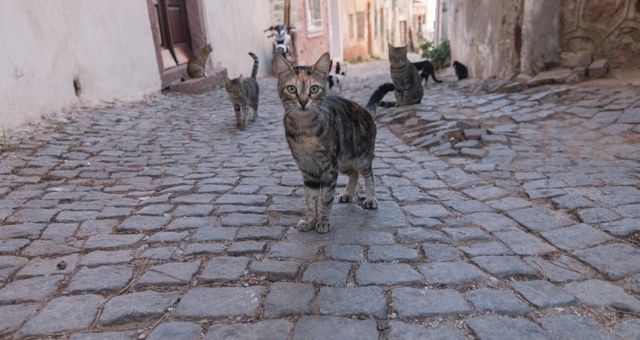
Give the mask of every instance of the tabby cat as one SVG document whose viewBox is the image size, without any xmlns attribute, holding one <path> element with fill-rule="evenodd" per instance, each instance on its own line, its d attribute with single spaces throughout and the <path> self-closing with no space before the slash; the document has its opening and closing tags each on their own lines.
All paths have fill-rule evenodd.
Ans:
<svg viewBox="0 0 640 340">
<path fill-rule="evenodd" d="M 458 78 L 458 80 L 460 80 L 468 78 L 468 70 L 466 66 L 461 63 L 457 61 L 453 61 L 453 66 L 455 70 L 455 72 Z"/>
<path fill-rule="evenodd" d="M 375 194 L 372 166 L 376 133 L 376 128 L 373 118 L 363 107 L 352 101 L 338 96 L 327 95 L 326 81 L 330 68 L 330 53 L 324 53 L 313 66 L 292 66 L 280 55 L 274 55 L 273 69 L 277 79 L 277 89 L 285 111 L 284 120 L 286 139 L 292 154 L 303 176 L 304 192 L 307 208 L 306 218 L 298 223 L 298 227 L 302 232 L 314 229 L 321 234 L 331 230 L 330 219 L 338 172 L 346 174 L 350 177 L 345 190 L 339 197 L 339 202 L 348 202 L 357 199 L 356 189 L 359 175 L 364 177 L 366 197 L 362 204 L 365 209 L 376 209 L 378 204 Z"/>
<path fill-rule="evenodd" d="M 417 70 L 421 71 L 420 74 L 425 83 L 428 82 L 428 77 L 431 76 L 436 83 L 439 83 L 443 81 L 441 81 L 436 78 L 433 64 L 428 60 L 422 60 L 424 61 L 415 62 L 411 63 L 416 67 Z"/>
<path fill-rule="evenodd" d="M 251 121 L 255 121 L 258 116 L 259 88 L 256 78 L 259 62 L 257 56 L 253 53 L 249 51 L 249 55 L 255 60 L 250 78 L 243 78 L 241 74 L 238 78 L 232 79 L 226 77 L 225 84 L 225 88 L 235 111 L 237 126 L 242 130 L 246 129 L 249 117 L 249 106 L 252 110 Z"/>
<path fill-rule="evenodd" d="M 187 68 L 187 73 L 190 78 L 199 78 L 206 77 L 206 64 L 210 54 L 212 51 L 212 47 L 210 43 L 206 45 L 199 51 L 188 61 Z"/>
<path fill-rule="evenodd" d="M 387 83 L 380 86 L 374 93 L 371 98 L 382 98 L 386 93 L 395 90 L 396 102 L 374 102 L 370 101 L 367 105 L 367 109 L 375 114 L 376 104 L 382 107 L 388 107 L 409 105 L 421 103 L 424 93 L 422 85 L 422 79 L 417 69 L 407 58 L 407 46 L 399 47 L 394 47 L 389 44 L 390 73 L 393 84 Z"/>
</svg>

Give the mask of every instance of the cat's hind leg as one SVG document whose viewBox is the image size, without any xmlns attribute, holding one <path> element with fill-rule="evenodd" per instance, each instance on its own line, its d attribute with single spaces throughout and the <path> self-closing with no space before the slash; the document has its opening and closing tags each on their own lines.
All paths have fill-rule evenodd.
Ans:
<svg viewBox="0 0 640 340">
<path fill-rule="evenodd" d="M 355 191 L 357 186 L 359 175 L 358 171 L 352 170 L 346 174 L 348 174 L 349 178 L 347 185 L 344 192 L 339 196 L 339 203 L 347 203 L 353 201 L 356 196 L 356 192 Z"/>
<path fill-rule="evenodd" d="M 375 184 L 372 171 L 370 165 L 367 170 L 362 172 L 364 178 L 365 186 L 365 193 L 366 197 L 363 203 L 363 208 L 368 209 L 378 209 L 378 202 L 375 196 Z"/>
</svg>

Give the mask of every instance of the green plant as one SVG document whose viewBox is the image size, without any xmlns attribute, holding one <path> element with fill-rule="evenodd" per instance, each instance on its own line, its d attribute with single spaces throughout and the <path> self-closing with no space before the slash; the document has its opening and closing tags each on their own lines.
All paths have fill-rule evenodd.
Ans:
<svg viewBox="0 0 640 340">
<path fill-rule="evenodd" d="M 2 137 L 0 141 L 0 150 L 6 150 L 10 149 L 13 145 L 12 146 L 13 136 L 8 136 L 4 128 L 2 128 Z"/>
<path fill-rule="evenodd" d="M 422 51 L 422 57 L 430 60 L 434 66 L 435 69 L 440 69 L 448 65 L 450 60 L 450 44 L 448 40 L 446 40 L 440 44 L 436 46 L 434 42 L 428 41 L 419 46 Z"/>
</svg>

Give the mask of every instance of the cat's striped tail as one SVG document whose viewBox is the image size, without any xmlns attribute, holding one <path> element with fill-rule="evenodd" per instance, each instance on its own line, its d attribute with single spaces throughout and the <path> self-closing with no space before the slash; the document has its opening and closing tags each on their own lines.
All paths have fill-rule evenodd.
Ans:
<svg viewBox="0 0 640 340">
<path fill-rule="evenodd" d="M 377 88 L 373 93 L 370 98 L 368 104 L 367 102 L 366 108 L 369 113 L 373 115 L 376 113 L 376 106 L 390 107 L 395 106 L 395 102 L 381 102 L 382 98 L 388 93 L 395 90 L 394 84 L 390 83 L 384 83 Z"/>
<path fill-rule="evenodd" d="M 258 70 L 259 62 L 258 58 L 254 53 L 250 52 L 248 54 L 254 59 L 254 63 L 251 75 L 252 78 L 256 79 L 257 74 Z"/>
</svg>

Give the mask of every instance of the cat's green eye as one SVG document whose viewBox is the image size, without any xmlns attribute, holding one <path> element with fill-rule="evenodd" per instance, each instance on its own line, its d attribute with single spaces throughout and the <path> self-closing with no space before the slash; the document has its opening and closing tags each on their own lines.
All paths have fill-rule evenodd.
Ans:
<svg viewBox="0 0 640 340">
<path fill-rule="evenodd" d="M 297 90 L 295 86 L 291 85 L 288 85 L 286 88 L 287 91 L 291 94 L 295 94 Z"/>
<path fill-rule="evenodd" d="M 309 90 L 311 94 L 315 94 L 319 92 L 320 88 L 318 85 L 314 85 L 310 87 Z"/>
</svg>

